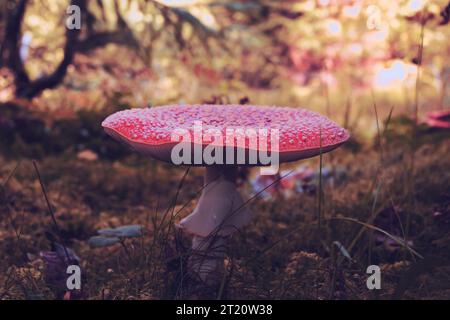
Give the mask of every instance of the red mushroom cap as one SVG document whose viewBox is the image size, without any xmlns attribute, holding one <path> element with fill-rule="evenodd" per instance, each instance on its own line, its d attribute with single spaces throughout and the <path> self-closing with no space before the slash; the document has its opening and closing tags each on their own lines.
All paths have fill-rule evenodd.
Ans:
<svg viewBox="0 0 450 320">
<path fill-rule="evenodd" d="M 271 152 L 270 137 L 270 129 L 279 129 L 279 154 L 280 162 L 287 162 L 312 157 L 335 149 L 349 138 L 348 132 L 326 117 L 308 110 L 299 108 L 240 105 L 169 105 L 158 107 L 139 109 L 131 109 L 117 112 L 107 117 L 102 124 L 107 133 L 131 146 L 138 151 L 164 161 L 170 162 L 171 149 L 179 142 L 171 140 L 171 134 L 178 129 L 185 129 L 190 132 L 193 143 L 205 146 L 211 144 L 225 146 L 226 130 L 239 128 L 256 130 L 265 129 L 269 130 L 269 141 L 267 149 Z M 200 142 L 194 139 L 194 121 L 201 121 L 203 134 L 212 128 L 220 131 L 224 137 L 223 141 L 213 141 L 204 139 Z M 255 149 L 246 138 L 245 149 Z"/>
</svg>

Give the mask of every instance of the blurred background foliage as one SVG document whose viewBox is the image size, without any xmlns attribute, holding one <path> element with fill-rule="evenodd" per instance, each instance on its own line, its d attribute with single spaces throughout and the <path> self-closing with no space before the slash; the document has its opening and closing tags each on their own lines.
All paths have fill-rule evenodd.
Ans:
<svg viewBox="0 0 450 320">
<path fill-rule="evenodd" d="M 45 110 L 47 119 L 73 117 L 78 110 L 96 110 L 176 103 L 195 103 L 220 97 L 227 102 L 237 102 L 243 97 L 256 104 L 302 106 L 323 112 L 347 127 L 369 136 L 375 132 L 371 94 L 372 89 L 378 102 L 381 116 L 386 117 L 392 107 L 395 113 L 413 114 L 418 65 L 420 69 L 418 108 L 420 112 L 448 107 L 449 57 L 448 1 L 407 0 L 403 1 L 323 0 L 287 1 L 154 0 L 122 0 L 70 1 L 5 0 L 0 5 L 0 37 L 1 41 L 0 80 L 0 102 L 16 101 L 34 110 Z M 70 3 L 82 7 L 82 29 L 75 33 L 65 30 L 66 8 Z M 423 36 L 423 57 L 419 56 Z"/>
</svg>

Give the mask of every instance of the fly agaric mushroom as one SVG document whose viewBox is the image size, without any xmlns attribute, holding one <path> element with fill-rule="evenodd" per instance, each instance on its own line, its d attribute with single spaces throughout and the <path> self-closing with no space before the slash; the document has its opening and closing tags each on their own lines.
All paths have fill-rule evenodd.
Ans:
<svg viewBox="0 0 450 320">
<path fill-rule="evenodd" d="M 349 138 L 348 132 L 321 114 L 303 109 L 295 108 L 240 105 L 171 105 L 151 108 L 125 110 L 112 114 L 103 121 L 102 125 L 108 134 L 139 152 L 173 164 L 205 166 L 204 187 L 196 207 L 192 213 L 180 221 L 178 226 L 193 236 L 192 248 L 194 254 L 189 259 L 190 269 L 204 281 L 210 283 L 217 280 L 223 267 L 226 239 L 249 222 L 251 215 L 236 187 L 235 181 L 238 166 L 247 165 L 260 166 L 263 174 L 275 174 L 278 164 L 312 157 L 335 149 Z M 272 169 L 263 167 L 271 164 Z"/>
</svg>

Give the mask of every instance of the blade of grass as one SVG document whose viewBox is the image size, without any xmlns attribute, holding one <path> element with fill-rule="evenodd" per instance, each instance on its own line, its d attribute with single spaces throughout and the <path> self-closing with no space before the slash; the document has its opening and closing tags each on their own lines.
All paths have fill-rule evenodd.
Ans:
<svg viewBox="0 0 450 320">
<path fill-rule="evenodd" d="M 322 176 L 323 159 L 322 140 L 322 129 L 320 126 L 319 133 L 320 146 L 319 157 L 319 173 L 318 194 L 318 202 L 317 211 L 318 227 L 318 231 L 320 235 L 322 225 L 321 224 L 322 207 L 323 197 Z"/>
<path fill-rule="evenodd" d="M 58 236 L 65 253 L 67 259 L 67 263 L 70 263 L 70 258 L 66 247 L 64 243 L 65 242 L 63 238 L 62 234 L 57 222 L 54 212 L 47 195 L 47 192 L 39 171 L 36 160 L 32 160 L 33 165 L 38 179 L 47 205 L 48 211 L 51 217 L 53 224 Z"/>
<path fill-rule="evenodd" d="M 336 220 L 340 220 L 352 222 L 359 224 L 365 227 L 379 232 L 385 235 L 393 240 L 400 245 L 405 248 L 413 254 L 418 257 L 422 259 L 424 257 L 421 255 L 413 249 L 402 239 L 393 235 L 382 229 L 371 224 L 363 222 L 353 218 L 345 217 L 336 217 L 331 219 Z"/>
<path fill-rule="evenodd" d="M 372 100 L 375 116 L 377 131 L 377 140 L 380 156 L 380 165 L 382 165 L 383 161 L 383 151 L 380 125 L 379 122 L 378 111 L 374 94 L 373 90 L 371 90 L 371 94 Z"/>
<path fill-rule="evenodd" d="M 5 180 L 2 184 L 2 187 L 5 188 L 10 180 L 15 174 L 21 163 L 21 160 L 19 160 L 16 165 L 13 169 L 9 174 Z"/>
</svg>

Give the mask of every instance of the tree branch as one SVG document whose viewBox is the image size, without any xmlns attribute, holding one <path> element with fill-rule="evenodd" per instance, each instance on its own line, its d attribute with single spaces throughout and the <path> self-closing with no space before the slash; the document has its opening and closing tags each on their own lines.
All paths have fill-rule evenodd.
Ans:
<svg viewBox="0 0 450 320">
<path fill-rule="evenodd" d="M 20 56 L 20 45 L 21 25 L 25 12 L 28 0 L 21 0 L 13 10 L 6 24 L 5 37 L 5 41 L 0 54 L 1 62 L 0 67 L 4 64 L 11 69 L 15 76 L 16 81 L 21 82 L 29 82 L 29 78 L 26 72 Z"/>
<path fill-rule="evenodd" d="M 94 49 L 104 46 L 109 43 L 124 45 L 134 48 L 138 48 L 139 44 L 128 27 L 124 28 L 124 31 L 91 33 L 87 38 L 80 40 L 79 37 L 81 30 L 72 29 L 74 30 L 67 29 L 65 39 L 64 54 L 63 59 L 52 73 L 34 80 L 30 80 L 20 56 L 20 31 L 28 0 L 21 0 L 8 21 L 6 32 L 6 40 L 0 56 L 1 60 L 6 62 L 6 66 L 11 69 L 15 76 L 16 96 L 22 98 L 31 99 L 37 96 L 45 89 L 51 89 L 59 85 L 63 80 L 67 72 L 68 67 L 73 61 L 74 57 L 77 52 L 86 53 Z M 79 6 L 82 12 L 87 12 L 87 4 L 86 0 L 72 0 L 70 4 Z"/>
<path fill-rule="evenodd" d="M 74 30 L 67 29 L 66 34 L 66 41 L 64 49 L 64 55 L 63 59 L 55 70 L 50 75 L 39 78 L 33 81 L 28 80 L 28 82 L 16 84 L 16 96 L 30 99 L 40 94 L 44 90 L 56 87 L 64 78 L 67 72 L 67 68 L 72 62 L 75 54 L 75 50 L 80 32 L 80 30 L 72 29 Z M 86 9 L 86 0 L 72 0 L 71 5 L 75 5 L 79 6 L 82 12 Z"/>
<path fill-rule="evenodd" d="M 123 32 L 118 31 L 114 32 L 101 32 L 95 33 L 91 35 L 85 39 L 78 41 L 75 48 L 76 52 L 85 53 L 111 43 L 116 44 L 127 46 L 135 49 L 139 47 L 139 45 L 137 41 L 134 37 L 132 33 L 125 31 Z"/>
</svg>

